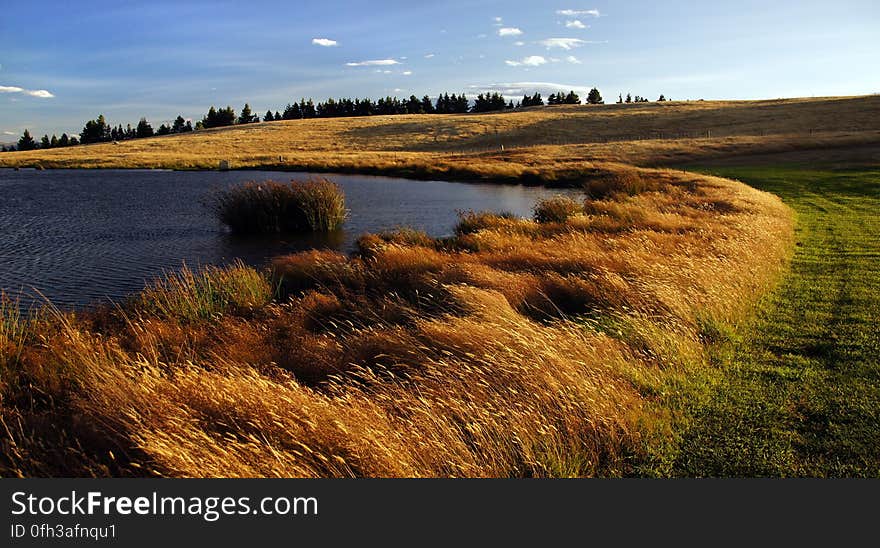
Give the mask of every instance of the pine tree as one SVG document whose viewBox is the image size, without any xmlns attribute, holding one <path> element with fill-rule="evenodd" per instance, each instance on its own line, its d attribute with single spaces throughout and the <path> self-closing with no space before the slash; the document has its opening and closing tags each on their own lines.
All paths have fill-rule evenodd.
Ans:
<svg viewBox="0 0 880 548">
<path fill-rule="evenodd" d="M 163 123 L 162 123 L 156 132 L 156 135 L 160 136 L 167 135 L 171 133 L 171 127 Z"/>
<path fill-rule="evenodd" d="M 604 101 L 598 89 L 595 87 L 589 91 L 587 98 L 587 103 L 594 105 L 600 104 L 604 104 Z"/>
<path fill-rule="evenodd" d="M 70 140 L 69 136 L 65 133 L 63 133 L 59 140 L 59 147 L 65 147 L 70 146 Z"/>
<path fill-rule="evenodd" d="M 50 141 L 50 148 L 57 148 L 59 145 L 59 141 L 55 134 L 54 133 Z"/>
<path fill-rule="evenodd" d="M 665 102 L 666 100 L 665 96 L 662 94 L 661 94 L 658 99 L 658 102 Z"/>
<path fill-rule="evenodd" d="M 47 149 L 51 146 L 49 136 L 44 134 L 45 135 L 41 138 L 40 147 L 40 148 Z"/>
<path fill-rule="evenodd" d="M 275 121 L 279 121 L 282 120 L 282 117 L 280 113 L 276 110 L 274 114 L 274 119 Z"/>
<path fill-rule="evenodd" d="M 271 110 L 267 110 L 267 111 L 263 118 L 263 121 L 266 122 L 274 121 L 274 115 Z"/>
<path fill-rule="evenodd" d="M 36 147 L 36 143 L 31 135 L 26 128 L 18 142 L 17 146 L 17 150 L 22 151 L 34 150 Z"/>
<path fill-rule="evenodd" d="M 83 144 L 109 141 L 111 137 L 111 127 L 107 124 L 103 115 L 99 115 L 97 119 L 87 121 L 80 135 L 80 142 L 85 143 Z"/>
<path fill-rule="evenodd" d="M 258 117 L 254 116 L 248 103 L 246 103 L 243 108 L 239 117 L 237 123 L 242 124 L 246 124 L 253 123 L 255 120 L 258 121 Z"/>
<path fill-rule="evenodd" d="M 180 133 L 185 131 L 185 127 L 186 122 L 184 118 L 180 115 L 174 120 L 171 130 L 172 133 Z"/>
<path fill-rule="evenodd" d="M 630 94 L 628 93 L 625 101 L 627 104 L 632 103 L 632 98 Z"/>
<path fill-rule="evenodd" d="M 143 138 L 150 137 L 154 135 L 154 131 L 152 127 L 146 119 L 142 117 L 139 122 L 136 129 L 136 138 Z"/>
</svg>

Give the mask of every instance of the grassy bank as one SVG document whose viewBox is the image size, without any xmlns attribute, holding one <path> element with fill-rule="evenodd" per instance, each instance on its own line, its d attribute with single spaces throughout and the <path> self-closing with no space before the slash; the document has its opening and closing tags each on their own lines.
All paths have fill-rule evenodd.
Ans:
<svg viewBox="0 0 880 548">
<path fill-rule="evenodd" d="M 714 167 L 701 170 L 737 179 L 780 196 L 798 213 L 797 245 L 790 271 L 777 291 L 761 305 L 757 318 L 742 330 L 726 332 L 713 349 L 718 369 L 704 387 L 692 387 L 684 404 L 691 418 L 671 470 L 675 475 L 772 476 L 880 476 L 880 335 L 875 322 L 880 315 L 880 168 L 812 169 L 806 166 L 779 167 L 768 164 L 761 167 Z"/>
<path fill-rule="evenodd" d="M 1 475 L 318 476 L 615 476 L 637 473 L 673 428 L 670 414 L 661 404 L 670 379 L 701 375 L 706 366 L 706 327 L 741 320 L 783 271 L 791 240 L 791 214 L 776 197 L 727 180 L 672 171 L 629 169 L 620 176 L 583 181 L 594 198 L 584 204 L 547 203 L 537 207 L 537 220 L 487 214 L 466 215 L 454 238 L 436 239 L 411 231 L 363 236 L 353 257 L 319 250 L 278 258 L 266 273 L 240 266 L 179 275 L 156 285 L 119 308 L 78 315 L 48 310 L 31 320 L 4 315 L 0 354 L 2 358 L 0 468 Z"/>
</svg>

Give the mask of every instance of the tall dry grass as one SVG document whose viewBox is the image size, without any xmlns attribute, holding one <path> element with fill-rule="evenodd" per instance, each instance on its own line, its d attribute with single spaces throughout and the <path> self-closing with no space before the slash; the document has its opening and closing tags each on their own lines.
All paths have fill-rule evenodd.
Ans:
<svg viewBox="0 0 880 548">
<path fill-rule="evenodd" d="M 314 178 L 308 180 L 283 183 L 273 181 L 249 182 L 218 192 L 214 198 L 213 207 L 219 220 L 237 234 L 267 234 L 287 232 L 328 232 L 340 228 L 347 215 L 343 190 L 336 184 L 324 178 Z"/>
<path fill-rule="evenodd" d="M 772 284 L 788 255 L 793 231 L 790 214 L 777 198 L 731 181 L 670 171 L 637 170 L 638 179 L 651 183 L 634 189 L 626 180 L 604 184 L 603 198 L 580 203 L 578 214 L 538 222 L 507 215 L 466 213 L 455 236 L 441 241 L 413 231 L 364 236 L 354 256 L 316 250 L 277 259 L 268 274 L 241 267 L 184 274 L 159 282 L 120 309 L 86 314 L 51 312 L 16 349 L 15 383 L 4 383 L 0 416 L 6 435 L 0 446 L 2 475 L 305 476 L 436 476 L 501 477 L 627 475 L 669 432 L 669 411 L 657 407 L 658 393 L 671 377 L 692 375 L 704 366 L 706 326 L 737 321 Z"/>
</svg>

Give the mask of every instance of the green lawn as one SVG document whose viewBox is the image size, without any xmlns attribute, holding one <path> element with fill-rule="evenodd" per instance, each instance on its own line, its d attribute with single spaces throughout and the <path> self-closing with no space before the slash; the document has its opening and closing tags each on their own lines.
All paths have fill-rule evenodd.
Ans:
<svg viewBox="0 0 880 548">
<path fill-rule="evenodd" d="M 842 170 L 818 170 L 805 167 L 718 167 L 698 170 L 740 180 L 757 188 L 777 194 L 797 212 L 797 245 L 790 272 L 763 305 L 753 323 L 716 349 L 717 378 L 687 412 L 689 416 L 670 473 L 687 476 L 880 476 L 880 307 L 880 169 Z"/>
</svg>

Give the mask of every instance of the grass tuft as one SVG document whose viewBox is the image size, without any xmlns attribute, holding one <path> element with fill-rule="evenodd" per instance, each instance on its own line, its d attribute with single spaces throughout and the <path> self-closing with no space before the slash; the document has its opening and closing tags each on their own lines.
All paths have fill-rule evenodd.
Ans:
<svg viewBox="0 0 880 548">
<path fill-rule="evenodd" d="M 563 223 L 573 217 L 583 214 L 584 210 L 582 203 L 570 197 L 561 195 L 557 195 L 552 197 L 543 199 L 537 202 L 533 209 L 534 215 L 534 220 L 539 223 Z"/>
<path fill-rule="evenodd" d="M 320 232 L 336 230 L 341 227 L 347 215 L 344 194 L 338 185 L 326 179 L 313 179 L 306 181 L 292 181 L 286 184 L 273 181 L 249 182 L 218 193 L 215 197 L 213 207 L 219 220 L 237 234 L 267 234 L 289 232 Z"/>
</svg>

